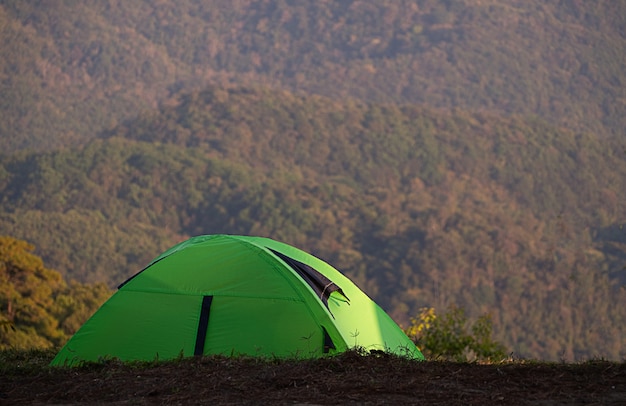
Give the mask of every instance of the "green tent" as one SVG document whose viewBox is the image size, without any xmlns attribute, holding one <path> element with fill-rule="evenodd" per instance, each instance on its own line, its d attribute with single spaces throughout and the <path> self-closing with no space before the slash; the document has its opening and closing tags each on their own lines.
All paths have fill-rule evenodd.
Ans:
<svg viewBox="0 0 626 406">
<path fill-rule="evenodd" d="M 192 238 L 176 245 L 157 257 L 144 269 L 120 285 L 118 291 L 83 325 L 54 358 L 51 365 L 69 365 L 110 357 L 122 360 L 164 360 L 185 356 L 214 354 L 306 358 L 335 354 L 351 348 L 384 351 L 417 359 L 423 359 L 421 352 L 386 313 L 344 275 L 323 261 L 294 247 L 267 238 L 225 235 L 206 235 Z"/>
</svg>

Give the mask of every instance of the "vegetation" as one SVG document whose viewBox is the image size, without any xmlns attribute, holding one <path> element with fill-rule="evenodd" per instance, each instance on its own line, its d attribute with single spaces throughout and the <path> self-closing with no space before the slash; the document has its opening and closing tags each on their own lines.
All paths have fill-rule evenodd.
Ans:
<svg viewBox="0 0 626 406">
<path fill-rule="evenodd" d="M 424 307 L 443 309 L 456 304 L 472 318 L 491 313 L 494 338 L 520 357 L 575 360 L 598 356 L 619 359 L 625 356 L 621 338 L 626 325 L 625 284 L 626 241 L 623 231 L 626 169 L 619 143 L 550 126 L 541 120 L 492 116 L 485 113 L 441 112 L 419 107 L 341 102 L 264 89 L 212 87 L 200 92 L 182 93 L 171 99 L 166 107 L 118 126 L 83 146 L 44 153 L 18 153 L 0 157 L 0 228 L 9 235 L 31 242 L 45 261 L 68 278 L 87 283 L 104 281 L 112 288 L 142 268 L 161 251 L 191 235 L 217 233 L 266 235 L 305 249 L 339 267 L 404 326 Z"/>
<path fill-rule="evenodd" d="M 492 314 L 493 339 L 521 357 L 576 360 L 599 356 L 623 360 L 626 319 L 625 157 L 626 99 L 626 2 L 614 1 L 512 0 L 506 3 L 469 0 L 290 2 L 282 0 L 182 0 L 170 5 L 156 0 L 127 2 L 0 2 L 0 233 L 36 247 L 32 253 L 63 275 L 41 270 L 30 276 L 41 290 L 34 300 L 45 318 L 55 318 L 34 341 L 54 346 L 74 327 L 60 328 L 59 296 L 88 297 L 97 281 L 113 288 L 168 247 L 192 235 L 218 232 L 267 235 L 305 249 L 339 267 L 404 326 L 424 308 L 464 308 L 469 320 Z M 31 326 L 0 318 L 2 336 L 23 334 Z M 88 311 L 76 310 L 77 317 L 64 321 L 73 327 Z M 18 288 L 11 297 L 26 299 Z M 43 297 L 49 288 L 54 299 Z"/>
<path fill-rule="evenodd" d="M 9 237 L 0 237 L 0 323 L 0 350 L 13 349 L 36 349 L 57 348 L 65 342 L 82 324 L 111 294 L 105 284 L 85 285 L 72 281 L 68 286 L 58 272 L 45 268 L 42 260 L 31 252 L 34 247 L 28 243 Z"/>
<path fill-rule="evenodd" d="M 40 149 L 83 142 L 96 136 L 98 132 L 137 114 L 142 109 L 155 106 L 173 92 L 203 88 L 207 84 L 259 85 L 328 96 L 335 99 L 350 97 L 373 102 L 423 104 L 445 108 L 541 116 L 556 125 L 592 132 L 601 137 L 622 135 L 626 124 L 626 72 L 626 43 L 623 33 L 626 22 L 626 4 L 621 1 L 601 1 L 590 3 L 579 1 L 512 0 L 505 3 L 474 0 L 431 0 L 405 1 L 354 0 L 338 2 L 291 2 L 283 0 L 204 1 L 182 0 L 170 5 L 156 0 L 143 0 L 131 2 L 54 2 L 43 5 L 36 1 L 3 2 L 0 6 L 0 78 L 0 147 L 3 151 L 30 148 Z"/>
<path fill-rule="evenodd" d="M 411 325 L 405 331 L 408 336 L 412 338 L 425 355 L 426 359 L 433 360 L 445 360 L 458 362 L 471 361 L 501 362 L 507 358 L 507 352 L 503 345 L 494 341 L 491 336 L 492 332 L 492 323 L 489 315 L 482 315 L 470 326 L 467 318 L 463 309 L 451 306 L 445 314 L 438 316 L 434 308 L 423 308 L 418 317 L 411 319 Z"/>
</svg>

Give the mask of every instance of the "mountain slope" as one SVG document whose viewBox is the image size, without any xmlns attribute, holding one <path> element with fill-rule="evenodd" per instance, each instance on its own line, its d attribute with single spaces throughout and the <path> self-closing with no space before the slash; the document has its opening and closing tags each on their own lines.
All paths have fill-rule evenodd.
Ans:
<svg viewBox="0 0 626 406">
<path fill-rule="evenodd" d="M 519 355 L 548 359 L 601 356 L 623 358 L 621 340 L 626 319 L 623 264 L 626 260 L 626 238 L 621 227 L 625 220 L 626 165 L 617 144 L 554 127 L 539 120 L 464 112 L 446 113 L 421 107 L 337 102 L 319 97 L 250 88 L 228 89 L 214 88 L 175 96 L 160 110 L 120 125 L 84 146 L 47 153 L 18 153 L 0 158 L 1 229 L 6 233 L 35 243 L 47 264 L 71 277 L 87 281 L 105 280 L 113 286 L 140 269 L 166 247 L 192 234 L 223 233 L 264 235 L 296 245 L 336 265 L 404 325 L 423 305 L 444 308 L 452 303 L 465 307 L 472 316 L 491 312 L 498 338 Z"/>
<path fill-rule="evenodd" d="M 540 116 L 554 124 L 604 137 L 623 135 L 626 124 L 626 4 L 620 1 L 570 2 L 534 0 L 487 1 L 469 0 L 372 1 L 368 0 L 293 3 L 282 0 L 204 1 L 181 0 L 174 5 L 152 0 L 129 2 L 109 1 L 81 3 L 19 1 L 0 3 L 0 67 L 2 100 L 0 106 L 0 146 L 3 150 L 38 149 L 84 142 L 146 108 L 153 107 L 176 91 L 201 89 L 208 83 L 260 85 L 344 99 L 348 97 L 375 102 L 424 104 L 441 108 Z"/>
</svg>

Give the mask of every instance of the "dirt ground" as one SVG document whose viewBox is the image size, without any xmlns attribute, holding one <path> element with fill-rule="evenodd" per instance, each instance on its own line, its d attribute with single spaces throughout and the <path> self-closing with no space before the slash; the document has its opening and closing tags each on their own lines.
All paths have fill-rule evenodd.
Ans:
<svg viewBox="0 0 626 406">
<path fill-rule="evenodd" d="M 626 405 L 626 364 L 597 361 L 575 364 L 521 362 L 493 365 L 483 365 L 472 363 L 424 362 L 410 361 L 389 356 L 365 356 L 349 353 L 337 357 L 307 361 L 236 359 L 219 357 L 201 358 L 156 364 L 124 364 L 114 361 L 75 368 L 31 368 L 16 366 L 2 369 L 0 377 L 0 405 L 80 404 L 85 405 L 197 405 L 201 404 L 240 405 L 270 404 L 287 405 L 327 405 L 348 404 L 371 405 L 398 404 L 455 405 Z"/>
</svg>

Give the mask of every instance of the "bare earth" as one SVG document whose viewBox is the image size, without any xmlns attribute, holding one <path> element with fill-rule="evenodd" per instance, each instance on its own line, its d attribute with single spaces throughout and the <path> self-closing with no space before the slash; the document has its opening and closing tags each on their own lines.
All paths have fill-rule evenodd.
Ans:
<svg viewBox="0 0 626 406">
<path fill-rule="evenodd" d="M 354 404 L 367 405 L 396 404 L 459 405 L 626 405 L 626 363 L 596 361 L 577 364 L 522 362 L 493 365 L 468 363 L 428 362 L 410 361 L 389 356 L 364 356 L 348 353 L 337 357 L 310 361 L 239 359 L 219 357 L 198 358 L 174 362 L 146 364 L 124 364 L 114 361 L 74 368 L 0 368 L 0 405 L 41 404 L 185 405 L 206 404 L 239 405 L 243 404 L 320 405 Z"/>
</svg>

